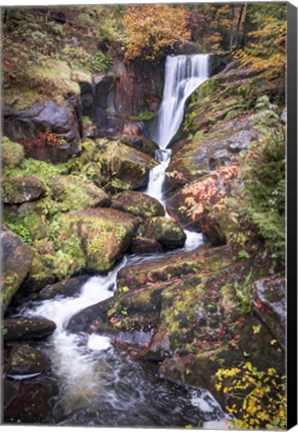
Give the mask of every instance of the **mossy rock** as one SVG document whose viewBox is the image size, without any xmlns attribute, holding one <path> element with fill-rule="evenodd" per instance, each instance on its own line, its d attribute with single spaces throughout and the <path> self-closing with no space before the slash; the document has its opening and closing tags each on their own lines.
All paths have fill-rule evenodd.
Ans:
<svg viewBox="0 0 298 432">
<path fill-rule="evenodd" d="M 61 238 L 69 236 L 76 236 L 80 241 L 80 247 L 83 251 L 86 258 L 86 265 L 87 269 L 102 272 L 110 270 L 116 261 L 127 249 L 138 226 L 138 221 L 133 217 L 125 213 L 113 209 L 99 208 L 92 210 L 84 210 L 61 216 L 58 220 L 62 227 Z"/>
<path fill-rule="evenodd" d="M 19 166 L 23 160 L 25 155 L 24 154 L 24 149 L 22 145 L 18 143 L 11 141 L 6 137 L 3 137 L 2 140 L 1 148 L 3 164 L 11 168 Z"/>
<path fill-rule="evenodd" d="M 5 342 L 10 342 L 30 340 L 40 340 L 45 338 L 49 336 L 54 332 L 56 328 L 56 324 L 52 321 L 45 318 L 39 317 L 26 318 L 22 317 L 16 318 L 8 318 L 3 320 L 2 331 Z"/>
<path fill-rule="evenodd" d="M 23 281 L 28 274 L 33 257 L 33 251 L 29 246 L 23 243 L 19 236 L 16 235 L 4 227 L 1 227 L 1 241 L 3 250 L 2 263 L 2 276 L 1 274 L 2 290 L 1 300 L 3 311 L 5 312 L 12 299 L 19 289 Z"/>
<path fill-rule="evenodd" d="M 110 200 L 106 193 L 91 182 L 84 181 L 79 178 L 71 176 L 58 176 L 49 181 L 48 185 L 50 189 L 52 198 L 56 201 L 62 204 L 62 205 L 67 211 L 74 210 L 78 210 L 95 207 L 105 207 L 110 205 Z"/>
<path fill-rule="evenodd" d="M 37 375 L 49 370 L 50 368 L 50 363 L 49 359 L 45 354 L 29 345 L 17 345 L 13 347 L 7 367 L 6 372 L 8 376 L 16 377 L 20 376 L 29 375 Z"/>
<path fill-rule="evenodd" d="M 20 204 L 25 202 L 32 201 L 39 199 L 45 192 L 45 186 L 42 181 L 35 177 L 23 176 L 25 177 L 18 177 L 14 179 L 5 179 L 2 184 L 3 202 L 6 204 Z"/>
<path fill-rule="evenodd" d="M 30 66 L 27 70 L 28 78 L 33 82 L 35 87 L 39 87 L 48 86 L 44 91 L 44 94 L 50 90 L 54 95 L 57 103 L 65 102 L 63 100 L 71 95 L 80 96 L 80 86 L 73 78 L 78 78 L 73 75 L 71 69 L 66 62 L 54 59 L 47 59 L 42 64 Z"/>
<path fill-rule="evenodd" d="M 98 186 L 104 188 L 107 192 L 115 193 L 131 189 L 137 189 L 145 186 L 148 182 L 150 169 L 156 165 L 156 161 L 151 157 L 139 151 L 117 141 L 109 141 L 105 139 L 98 139 L 94 141 L 90 139 L 85 139 L 81 141 L 82 151 L 79 157 L 74 158 L 67 164 L 72 173 L 83 173 Z"/>
<path fill-rule="evenodd" d="M 166 217 L 161 217 L 157 216 L 149 219 L 141 226 L 141 234 L 146 237 L 154 239 L 161 243 L 164 247 L 169 248 L 183 247 L 186 239 L 186 236 L 182 228 L 174 221 L 170 218 Z"/>
<path fill-rule="evenodd" d="M 142 287 L 148 287 L 152 284 L 157 283 L 172 281 L 188 275 L 195 274 L 204 269 L 207 272 L 217 271 L 231 265 L 234 259 L 229 250 L 226 246 L 215 248 L 204 246 L 197 251 L 182 253 L 177 253 L 164 257 L 157 258 L 146 261 L 146 265 L 142 262 L 125 266 L 118 274 L 117 281 L 117 285 L 120 289 L 127 286 L 131 289 L 138 289 Z"/>
<path fill-rule="evenodd" d="M 160 202 L 152 197 L 144 193 L 135 191 L 125 191 L 121 193 L 114 196 L 112 200 L 111 207 L 122 211 L 127 212 L 139 217 L 146 218 L 156 216 L 164 216 L 165 214 L 164 208 Z"/>
</svg>

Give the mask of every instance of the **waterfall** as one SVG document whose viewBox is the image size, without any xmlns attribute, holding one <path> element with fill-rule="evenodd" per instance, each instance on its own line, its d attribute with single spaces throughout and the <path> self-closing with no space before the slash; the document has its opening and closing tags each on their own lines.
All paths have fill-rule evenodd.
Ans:
<svg viewBox="0 0 298 432">
<path fill-rule="evenodd" d="M 179 128 L 183 118 L 185 103 L 188 98 L 198 86 L 204 82 L 208 77 L 208 54 L 198 54 L 194 55 L 190 55 L 168 56 L 166 60 L 165 73 L 165 80 L 162 104 L 159 111 L 157 119 L 157 125 L 154 140 L 158 145 L 160 149 L 165 149 Z"/>
<path fill-rule="evenodd" d="M 166 170 L 170 162 L 172 152 L 167 147 L 179 128 L 183 119 L 185 104 L 187 100 L 194 90 L 208 78 L 209 54 L 198 54 L 194 55 L 188 55 L 168 56 L 166 60 L 165 73 L 165 80 L 162 103 L 157 118 L 155 130 L 151 138 L 158 144 L 159 148 L 156 152 L 156 159 L 160 164 L 151 170 L 149 182 L 146 192 L 150 196 L 154 197 L 164 204 L 162 189 L 164 183 Z"/>
</svg>

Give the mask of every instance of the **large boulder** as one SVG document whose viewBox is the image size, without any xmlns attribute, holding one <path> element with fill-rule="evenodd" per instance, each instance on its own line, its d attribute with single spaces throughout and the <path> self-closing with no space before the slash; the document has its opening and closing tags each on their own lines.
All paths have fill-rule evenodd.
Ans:
<svg viewBox="0 0 298 432">
<path fill-rule="evenodd" d="M 50 189 L 52 197 L 55 201 L 61 202 L 65 209 L 70 210 L 78 210 L 95 207 L 105 207 L 110 205 L 110 200 L 106 193 L 91 182 L 88 182 L 75 177 L 63 175 L 65 176 L 59 176 L 54 178 L 49 181 L 48 185 Z"/>
<path fill-rule="evenodd" d="M 68 159 L 70 155 L 77 154 L 79 150 L 80 130 L 79 123 L 80 114 L 77 98 L 73 96 L 61 105 L 52 100 L 44 103 L 39 103 L 31 108 L 16 112 L 9 108 L 4 109 L 4 122 L 3 124 L 4 132 L 11 140 L 19 142 L 23 144 L 26 150 L 27 155 L 33 158 L 55 163 L 64 161 Z M 49 130 L 57 137 L 57 141 L 51 143 L 51 140 L 47 140 L 42 134 L 46 134 Z"/>
<path fill-rule="evenodd" d="M 57 379 L 42 374 L 36 378 L 22 382 L 13 382 L 10 380 L 4 380 L 3 391 L 3 399 L 4 403 L 3 412 L 3 421 L 6 423 L 18 424 L 16 423 L 29 424 L 43 424 L 47 425 L 55 423 L 54 411 L 56 398 L 59 393 L 59 387 Z"/>
<path fill-rule="evenodd" d="M 183 247 L 186 239 L 186 236 L 182 228 L 174 221 L 170 218 L 166 217 L 161 217 L 157 216 L 149 219 L 141 226 L 141 232 L 142 236 L 156 240 L 160 243 L 167 248 Z"/>
<path fill-rule="evenodd" d="M 138 220 L 132 216 L 122 212 L 113 209 L 103 208 L 84 210 L 67 214 L 60 217 L 58 221 L 63 227 L 63 235 L 74 235 L 78 237 L 82 249 L 86 258 L 86 265 L 88 270 L 95 270 L 100 272 L 104 272 L 110 270 L 118 258 L 126 251 L 130 244 L 131 240 L 137 229 L 139 224 Z"/>
<path fill-rule="evenodd" d="M 39 198 L 44 194 L 46 189 L 44 184 L 41 180 L 36 177 L 22 176 L 24 177 L 20 177 L 5 179 L 2 184 L 3 202 L 6 204 L 20 204 L 25 202 L 37 200 Z"/>
<path fill-rule="evenodd" d="M 4 319 L 3 324 L 3 333 L 4 341 L 8 342 L 11 341 L 19 341 L 37 339 L 41 339 L 45 338 L 49 336 L 54 332 L 56 328 L 56 324 L 52 321 L 45 318 L 40 317 L 36 317 L 28 318 L 18 317 L 20 318 L 10 318 Z"/>
<path fill-rule="evenodd" d="M 1 230 L 2 256 L 2 273 L 1 277 L 2 283 L 2 294 L 1 298 L 3 311 L 5 311 L 13 297 L 17 292 L 20 286 L 27 275 L 28 274 L 33 257 L 33 250 L 27 245 L 16 235 L 4 227 L 2 227 Z"/>
<path fill-rule="evenodd" d="M 148 182 L 150 169 L 156 165 L 156 161 L 151 157 L 139 151 L 117 141 L 109 141 L 105 139 L 98 139 L 95 141 L 88 139 L 82 140 L 82 152 L 79 157 L 73 159 L 69 165 L 72 173 L 86 173 L 95 184 L 109 192 L 114 193 L 130 189 L 137 189 L 145 186 Z"/>
<path fill-rule="evenodd" d="M 29 345 L 17 345 L 13 347 L 8 364 L 6 368 L 6 376 L 12 377 L 16 379 L 20 376 L 29 375 L 38 375 L 50 369 L 50 362 L 47 356 L 39 350 L 34 348 Z"/>
<path fill-rule="evenodd" d="M 121 193 L 114 196 L 112 200 L 111 207 L 122 211 L 127 212 L 139 217 L 146 218 L 156 216 L 164 216 L 165 214 L 164 208 L 160 202 L 152 197 L 144 193 L 135 191 L 125 191 Z"/>
</svg>

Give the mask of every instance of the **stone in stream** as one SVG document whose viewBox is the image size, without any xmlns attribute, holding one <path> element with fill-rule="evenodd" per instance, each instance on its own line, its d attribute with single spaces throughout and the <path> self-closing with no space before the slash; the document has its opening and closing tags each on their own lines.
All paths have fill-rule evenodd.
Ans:
<svg viewBox="0 0 298 432">
<path fill-rule="evenodd" d="M 12 350 L 9 361 L 6 367 L 6 375 L 13 378 L 17 379 L 28 374 L 28 379 L 30 375 L 37 375 L 50 369 L 50 360 L 44 353 L 39 350 L 34 348 L 29 345 L 15 345 Z"/>
<path fill-rule="evenodd" d="M 140 254 L 155 253 L 162 252 L 163 250 L 162 244 L 157 241 L 157 240 L 144 237 L 140 236 L 138 236 L 132 240 L 131 245 L 131 251 L 135 254 Z"/>
<path fill-rule="evenodd" d="M 2 257 L 2 273 L 1 277 L 2 285 L 2 293 L 1 298 L 3 311 L 5 311 L 14 296 L 17 292 L 21 284 L 27 275 L 33 258 L 33 250 L 27 245 L 16 235 L 9 230 L 2 226 L 1 229 Z"/>
<path fill-rule="evenodd" d="M 7 178 L 3 181 L 2 186 L 3 202 L 6 204 L 20 204 L 25 202 L 37 200 L 39 198 L 45 193 L 45 186 L 41 180 L 36 177 L 30 176 L 24 176 L 11 179 Z"/>
<path fill-rule="evenodd" d="M 2 328 L 2 332 L 3 336 L 5 342 L 12 341 L 16 341 L 36 339 L 42 339 L 50 335 L 54 332 L 56 328 L 56 324 L 52 321 L 45 318 L 40 317 L 36 317 L 28 318 L 18 317 L 20 318 L 8 318 L 3 320 Z"/>
<path fill-rule="evenodd" d="M 170 218 L 164 217 L 152 217 L 145 222 L 140 228 L 142 236 L 156 240 L 160 243 L 167 248 L 183 247 L 186 239 L 186 235 L 180 225 Z"/>
<path fill-rule="evenodd" d="M 84 276 L 73 277 L 56 283 L 52 285 L 48 285 L 44 288 L 38 293 L 38 299 L 44 300 L 53 298 L 58 295 L 64 297 L 68 297 L 76 295 L 91 276 L 87 275 L 82 275 Z"/>
<path fill-rule="evenodd" d="M 164 216 L 165 214 L 164 208 L 160 202 L 154 198 L 144 193 L 136 191 L 125 191 L 113 197 L 111 205 L 112 208 L 133 214 L 133 215 L 138 216 L 145 218 L 156 216 Z"/>
<path fill-rule="evenodd" d="M 54 397 L 58 395 L 59 391 L 58 379 L 42 375 L 41 375 L 33 379 L 22 382 L 16 383 L 6 380 L 4 380 L 3 391 L 3 399 L 5 403 L 2 415 L 5 423 L 45 424 L 46 425 L 55 423 L 55 419 L 53 412 L 55 402 Z"/>
</svg>

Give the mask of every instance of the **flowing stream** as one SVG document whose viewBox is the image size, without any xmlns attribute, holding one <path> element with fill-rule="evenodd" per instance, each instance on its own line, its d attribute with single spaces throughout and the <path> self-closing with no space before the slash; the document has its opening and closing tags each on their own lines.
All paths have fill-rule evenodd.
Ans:
<svg viewBox="0 0 298 432">
<path fill-rule="evenodd" d="M 171 426 L 182 427 L 188 424 L 196 425 L 199 421 L 208 426 L 207 422 L 221 420 L 226 416 L 209 392 L 185 388 L 158 378 L 154 366 L 145 367 L 114 348 L 109 337 L 102 335 L 70 332 L 67 328 L 69 321 L 75 314 L 92 305 L 100 302 L 112 296 L 116 288 L 117 273 L 122 267 L 136 259 L 146 260 L 151 257 L 125 257 L 108 275 L 91 277 L 82 287 L 77 296 L 70 298 L 55 297 L 54 299 L 27 304 L 20 311 L 21 316 L 42 316 L 56 322 L 57 328 L 53 335 L 42 346 L 51 359 L 54 372 L 59 378 L 60 394 L 53 411 L 56 424 L 94 426 Z M 166 169 L 170 161 L 171 153 L 167 146 L 181 124 L 186 100 L 190 95 L 208 76 L 208 55 L 167 57 L 163 100 L 157 119 L 156 133 L 154 138 L 160 148 L 156 153 L 156 159 L 161 163 L 152 170 L 146 193 L 165 204 L 162 192 Z M 198 247 L 202 242 L 202 234 L 186 231 L 187 240 L 184 248 L 178 251 L 188 251 Z"/>
</svg>

